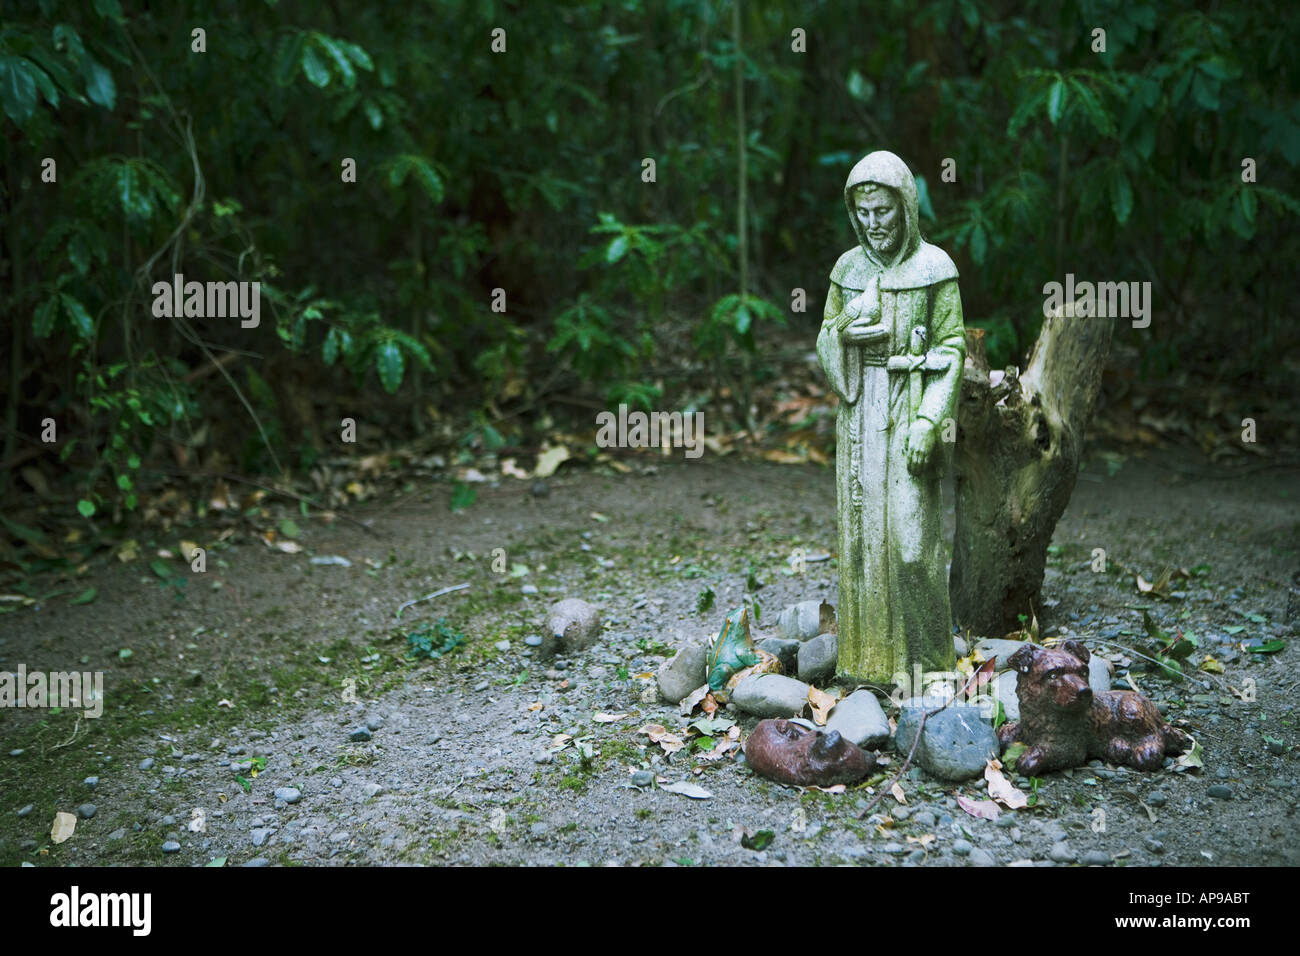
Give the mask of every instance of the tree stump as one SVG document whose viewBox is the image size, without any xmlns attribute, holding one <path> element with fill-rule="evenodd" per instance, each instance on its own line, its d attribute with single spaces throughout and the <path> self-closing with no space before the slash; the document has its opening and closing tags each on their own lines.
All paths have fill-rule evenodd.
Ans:
<svg viewBox="0 0 1300 956">
<path fill-rule="evenodd" d="M 1039 610 L 1046 554 L 1056 524 L 1069 501 L 1077 476 L 1084 435 L 1094 408 L 1113 330 L 1113 319 L 1057 316 L 1047 317 L 1022 375 L 1012 366 L 1000 377 L 989 373 L 982 329 L 968 329 L 955 458 L 956 528 L 949 584 L 953 621 L 979 636 L 1000 635 L 1015 629 Z"/>
</svg>

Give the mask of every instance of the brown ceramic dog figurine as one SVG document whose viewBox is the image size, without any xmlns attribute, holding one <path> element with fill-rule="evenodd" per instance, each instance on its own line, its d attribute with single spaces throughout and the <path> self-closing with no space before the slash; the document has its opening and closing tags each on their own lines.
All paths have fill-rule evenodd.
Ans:
<svg viewBox="0 0 1300 956">
<path fill-rule="evenodd" d="M 836 731 L 828 733 L 812 730 L 785 719 L 761 720 L 744 744 L 746 762 L 755 773 L 782 783 L 800 786 L 827 786 L 840 783 L 853 783 L 867 776 L 875 766 L 875 759 Z"/>
<path fill-rule="evenodd" d="M 1160 769 L 1165 755 L 1182 753 L 1194 745 L 1190 736 L 1163 721 L 1154 703 L 1134 691 L 1093 692 L 1088 684 L 1088 649 L 1077 641 L 1066 641 L 1054 649 L 1026 644 L 1010 657 L 1008 665 L 1017 672 L 1021 720 L 1001 726 L 997 732 L 1003 749 L 1018 741 L 1028 746 L 1017 762 L 1017 772 L 1030 776 L 1084 764 L 1088 759 L 1097 758 L 1143 770 Z"/>
</svg>

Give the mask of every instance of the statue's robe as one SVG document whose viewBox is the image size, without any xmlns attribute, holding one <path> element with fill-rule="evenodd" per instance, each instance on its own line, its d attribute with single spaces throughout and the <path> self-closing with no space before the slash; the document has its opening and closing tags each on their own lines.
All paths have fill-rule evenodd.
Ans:
<svg viewBox="0 0 1300 956">
<path fill-rule="evenodd" d="M 845 679 L 888 685 L 911 681 L 916 664 L 925 672 L 951 671 L 955 665 L 942 529 L 941 464 L 952 450 L 942 437 L 954 438 L 965 342 L 956 266 L 944 251 L 916 238 L 913 253 L 892 266 L 882 266 L 858 246 L 843 254 L 835 265 L 817 348 L 822 367 L 841 403 L 837 421 L 836 471 L 839 539 L 838 675 Z M 887 341 L 862 345 L 842 342 L 835 320 L 874 276 L 879 281 L 881 321 L 890 334 Z M 928 466 L 917 476 L 907 468 L 907 439 L 915 407 L 917 415 L 935 424 L 935 446 Z M 915 375 L 885 368 L 886 357 L 907 355 L 911 331 L 919 325 L 927 329 L 926 350 L 934 363 L 948 367 Z M 910 393 L 917 381 L 922 383 L 919 401 Z"/>
</svg>

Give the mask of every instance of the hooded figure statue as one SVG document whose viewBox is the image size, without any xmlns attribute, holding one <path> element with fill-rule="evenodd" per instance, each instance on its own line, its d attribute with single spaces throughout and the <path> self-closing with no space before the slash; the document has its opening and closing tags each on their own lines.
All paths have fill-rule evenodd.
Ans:
<svg viewBox="0 0 1300 956">
<path fill-rule="evenodd" d="M 955 663 L 942 528 L 941 463 L 956 436 L 956 408 L 965 353 L 965 338 L 956 267 L 947 254 L 920 237 L 916 181 L 903 161 L 890 152 L 876 151 L 856 163 L 845 184 L 845 201 L 859 244 L 843 254 L 834 266 L 816 351 L 831 387 L 840 400 L 837 422 L 836 478 L 839 543 L 838 676 L 851 680 L 907 687 L 919 695 L 921 673 L 951 672 Z"/>
</svg>

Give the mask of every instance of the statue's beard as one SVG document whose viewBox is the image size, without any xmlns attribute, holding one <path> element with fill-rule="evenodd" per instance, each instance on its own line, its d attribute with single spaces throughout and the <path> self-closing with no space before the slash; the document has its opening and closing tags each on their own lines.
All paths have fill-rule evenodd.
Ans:
<svg viewBox="0 0 1300 956">
<path fill-rule="evenodd" d="M 898 245 L 898 234 L 897 230 L 878 233 L 867 232 L 866 237 L 872 251 L 883 258 L 888 258 L 896 252 Z"/>
</svg>

